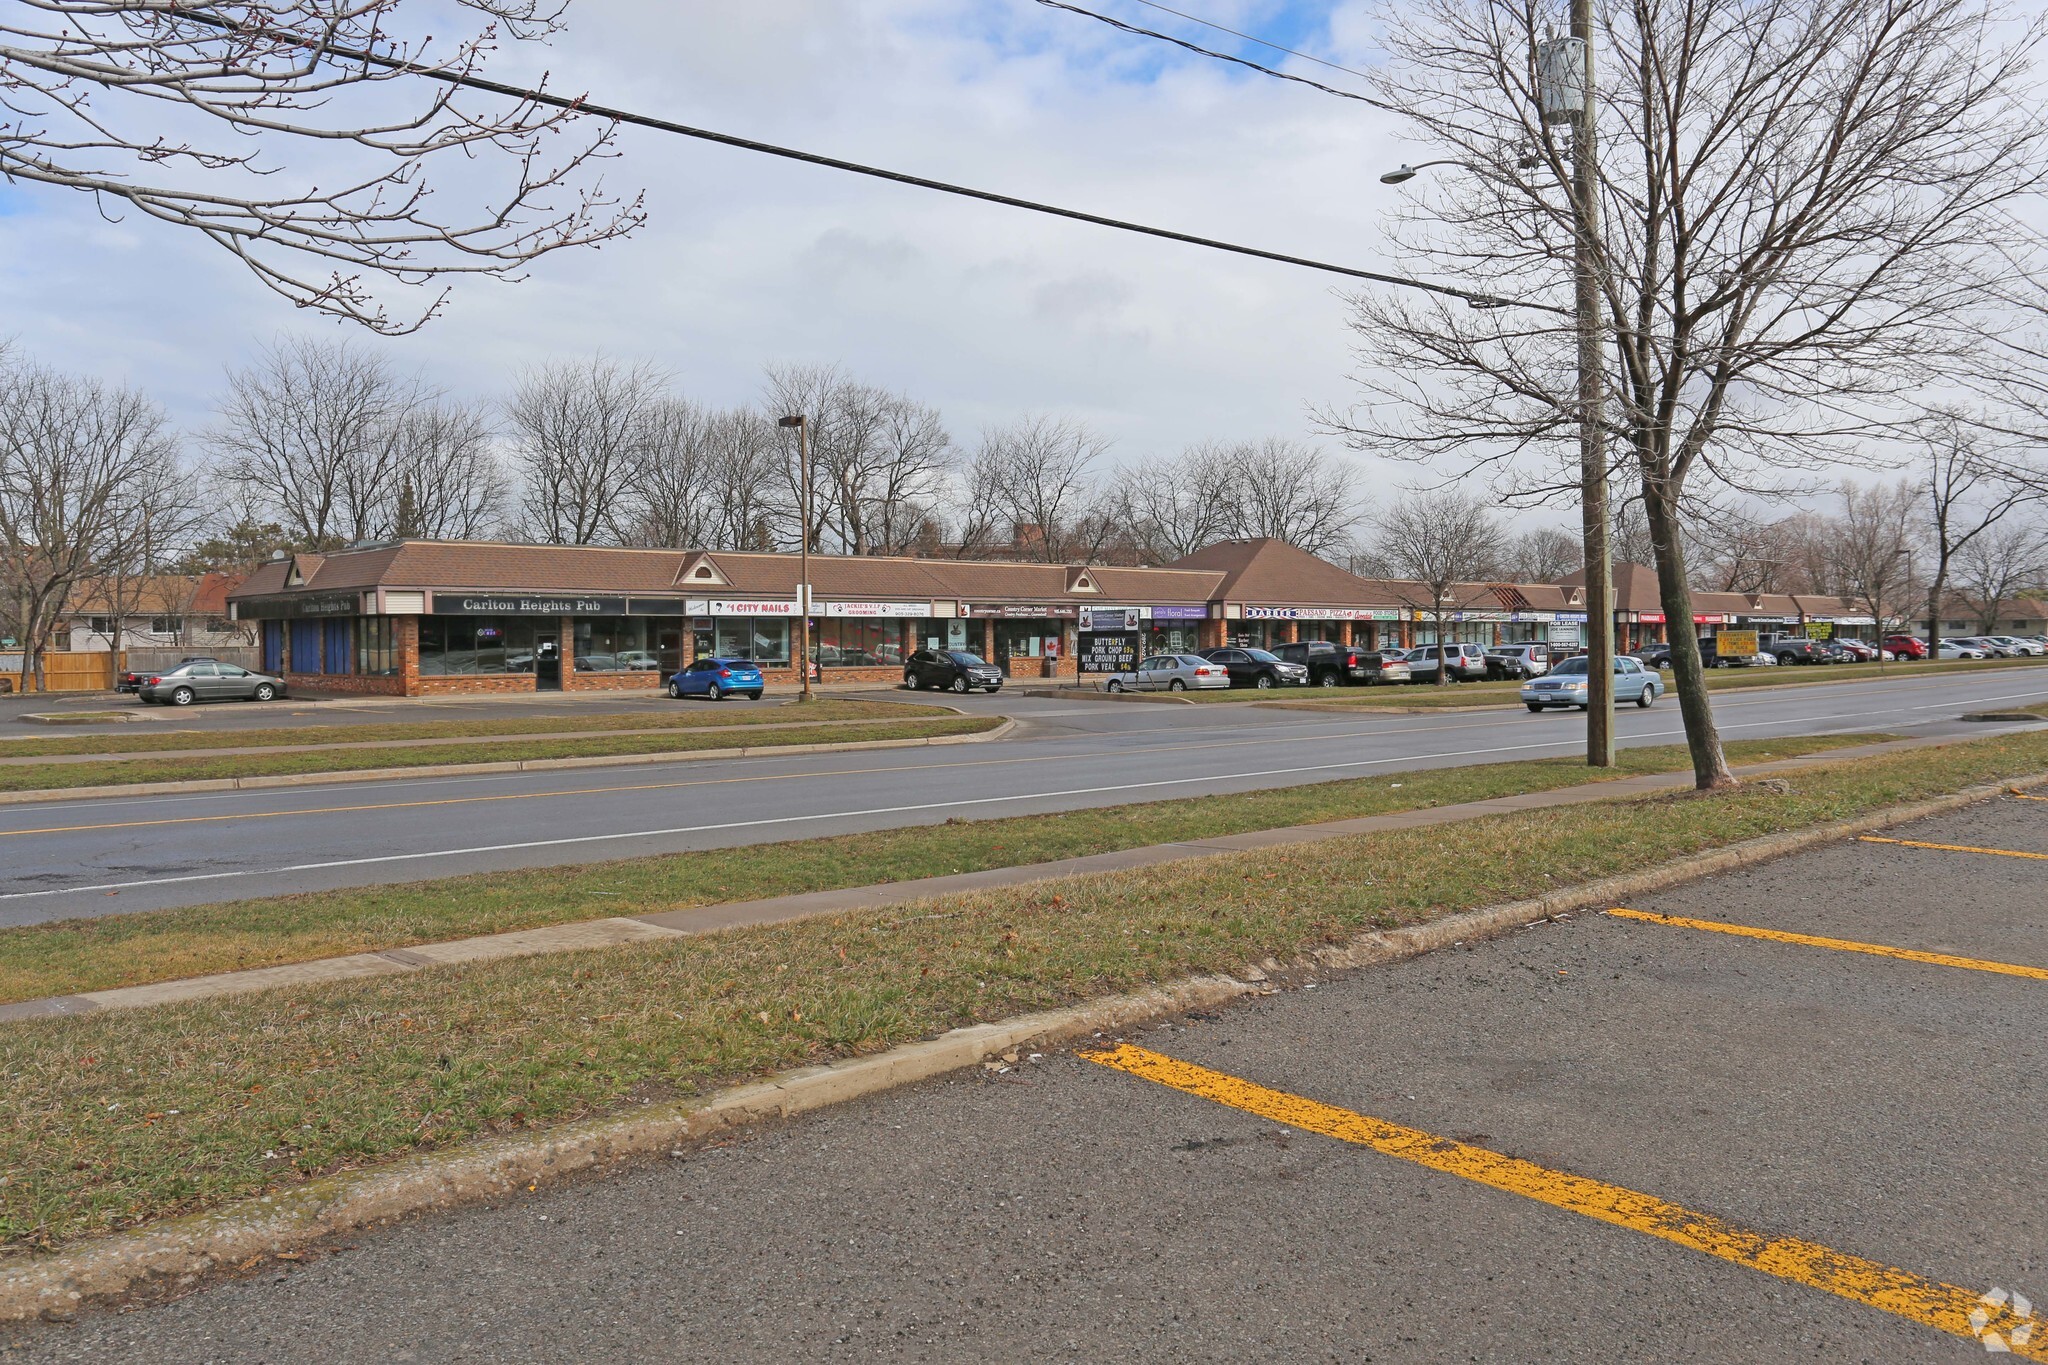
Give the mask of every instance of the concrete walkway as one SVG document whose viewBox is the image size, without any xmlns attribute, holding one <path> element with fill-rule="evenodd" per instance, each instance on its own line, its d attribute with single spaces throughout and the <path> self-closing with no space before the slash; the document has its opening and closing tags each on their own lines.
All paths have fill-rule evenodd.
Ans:
<svg viewBox="0 0 2048 1365">
<path fill-rule="evenodd" d="M 1079 875 L 1100 874 L 1356 835 L 1456 823 L 1492 816 L 1634 797 L 1689 786 L 1691 773 L 1682 771 L 1603 781 L 1476 802 L 1132 848 L 1035 864 L 620 917 L 612 917 L 87 993 L 0 1004 L 0 1023 L 110 1010 L 133 1009 L 183 1001 L 405 973 L 433 967 L 580 950 L 794 920 Z M 1739 776 L 1756 778 L 1826 763 L 1954 744 L 1957 738 L 1934 737 L 1861 745 L 1737 768 Z"/>
</svg>

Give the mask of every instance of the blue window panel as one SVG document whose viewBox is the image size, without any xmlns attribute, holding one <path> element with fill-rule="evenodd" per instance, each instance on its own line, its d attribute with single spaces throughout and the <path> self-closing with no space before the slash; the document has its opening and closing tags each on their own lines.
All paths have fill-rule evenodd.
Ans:
<svg viewBox="0 0 2048 1365">
<path fill-rule="evenodd" d="M 283 624 L 277 621 L 267 620 L 261 623 L 262 671 L 274 675 L 281 673 L 283 650 Z"/>
<path fill-rule="evenodd" d="M 353 670 L 353 621 L 349 619 L 323 621 L 324 647 L 324 666 L 321 671 L 328 674 L 350 674 Z"/>
<path fill-rule="evenodd" d="M 295 620 L 290 623 L 290 659 L 292 672 L 301 674 L 321 672 L 322 648 L 321 649 L 322 623 L 316 620 Z"/>
</svg>

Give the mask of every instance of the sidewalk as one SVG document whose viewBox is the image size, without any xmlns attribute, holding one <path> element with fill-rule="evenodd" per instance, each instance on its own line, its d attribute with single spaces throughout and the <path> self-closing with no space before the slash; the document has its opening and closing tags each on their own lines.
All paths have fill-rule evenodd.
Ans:
<svg viewBox="0 0 2048 1365">
<path fill-rule="evenodd" d="M 123 1009 L 411 972 L 429 967 L 531 956 L 787 921 L 1073 876 L 1114 872 L 1355 835 L 1465 822 L 1491 816 L 1619 799 L 1688 788 L 1692 774 L 1680 771 L 1598 782 L 1483 801 L 1332 822 L 1248 832 L 1203 840 L 1146 846 L 1029 865 L 623 917 L 615 917 L 199 977 L 0 1005 L 0 1022 Z M 1958 743 L 1959 739 L 1934 737 L 1861 745 L 1737 768 L 1743 778 L 1757 778 L 1817 765 Z"/>
</svg>

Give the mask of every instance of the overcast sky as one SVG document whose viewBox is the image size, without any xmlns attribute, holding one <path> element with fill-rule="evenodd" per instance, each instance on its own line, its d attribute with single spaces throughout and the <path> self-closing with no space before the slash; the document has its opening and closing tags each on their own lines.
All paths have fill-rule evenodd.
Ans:
<svg viewBox="0 0 2048 1365">
<path fill-rule="evenodd" d="M 1347 397 L 1343 280 L 904 188 L 630 128 L 606 181 L 647 191 L 650 223 L 625 243 L 543 259 L 524 283 L 459 282 L 449 312 L 420 335 L 378 344 L 459 393 L 494 394 L 525 363 L 598 351 L 667 365 L 688 395 L 716 404 L 752 398 L 765 362 L 826 362 L 939 405 L 964 444 L 983 426 L 1040 409 L 1080 416 L 1114 438 L 1120 459 L 1173 450 L 1198 439 L 1310 434 L 1309 407 Z M 506 55 L 491 71 L 511 80 L 548 66 L 554 88 L 712 128 L 1136 220 L 1369 268 L 1391 268 L 1374 223 L 1395 190 L 1378 184 L 1378 171 L 1413 155 L 1374 111 L 1021 0 L 575 0 L 567 31 L 548 51 Z M 147 387 L 189 427 L 204 423 L 223 370 L 278 333 L 350 334 L 350 328 L 290 308 L 211 244 L 148 221 L 106 222 L 86 196 L 21 186 L 0 192 L 0 327 L 46 361 Z M 1174 6 L 1355 67 L 1372 59 L 1360 5 L 1187 0 Z M 1099 0 L 1106 13 L 1251 55 L 1270 55 L 1129 0 Z M 1291 68 L 1358 84 L 1298 61 Z"/>
</svg>

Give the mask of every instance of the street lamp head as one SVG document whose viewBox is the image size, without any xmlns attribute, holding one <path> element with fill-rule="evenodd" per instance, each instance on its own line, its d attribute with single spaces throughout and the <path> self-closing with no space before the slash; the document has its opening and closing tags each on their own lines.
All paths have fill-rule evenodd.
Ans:
<svg viewBox="0 0 2048 1365">
<path fill-rule="evenodd" d="M 776 424 L 783 428 L 796 428 L 804 426 L 806 420 L 804 416 L 800 414 L 781 417 Z"/>
<path fill-rule="evenodd" d="M 1391 185 L 1401 184 L 1415 177 L 1417 169 L 1405 163 L 1398 168 L 1382 174 L 1379 178 L 1381 183 Z"/>
</svg>

